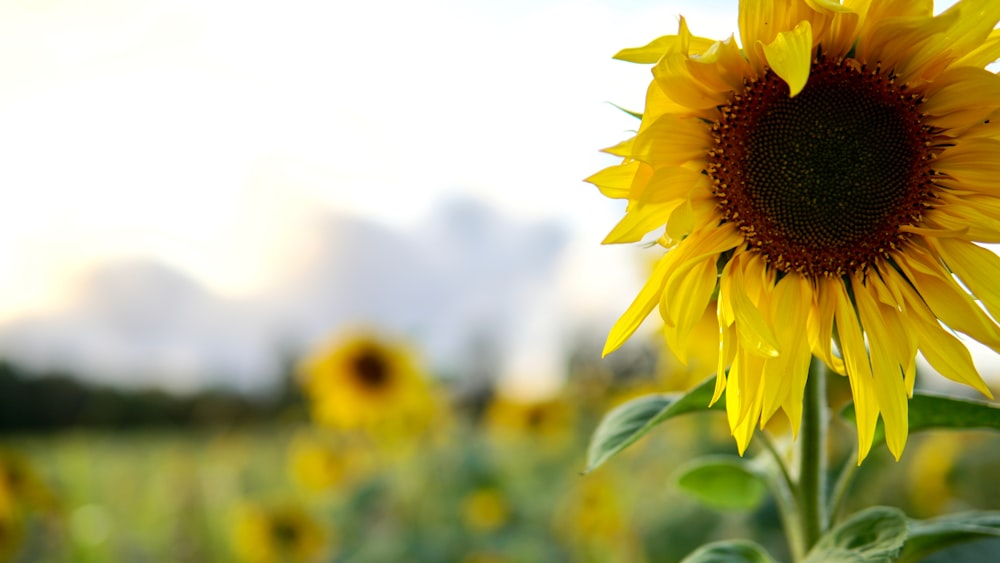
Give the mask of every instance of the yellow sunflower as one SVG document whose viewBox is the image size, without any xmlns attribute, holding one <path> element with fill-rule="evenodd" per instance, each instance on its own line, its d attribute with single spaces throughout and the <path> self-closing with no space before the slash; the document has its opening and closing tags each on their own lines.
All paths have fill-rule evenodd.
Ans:
<svg viewBox="0 0 1000 563">
<path fill-rule="evenodd" d="M 270 505 L 248 504 L 239 509 L 233 522 L 232 535 L 233 546 L 239 560 L 254 563 L 310 562 L 322 560 L 327 550 L 328 538 L 320 523 L 303 508 L 296 503 Z"/>
<path fill-rule="evenodd" d="M 498 395 L 490 404 L 486 414 L 489 431 L 494 438 L 500 441 L 513 441 L 526 440 L 547 448 L 557 448 L 557 446 L 566 445 L 571 441 L 576 421 L 576 413 L 570 403 L 561 396 L 529 399 Z"/>
<path fill-rule="evenodd" d="M 468 494 L 462 501 L 461 505 L 463 521 L 467 529 L 475 532 L 486 533 L 494 532 L 503 527 L 511 518 L 511 509 L 509 501 L 503 492 L 493 487 L 482 487 Z"/>
<path fill-rule="evenodd" d="M 303 361 L 300 370 L 303 386 L 309 400 L 313 417 L 318 423 L 344 429 L 364 429 L 394 433 L 408 433 L 425 428 L 434 410 L 432 397 L 427 382 L 417 367 L 410 351 L 403 346 L 378 337 L 362 334 L 334 341 Z"/>
<path fill-rule="evenodd" d="M 370 451 L 350 441 L 329 440 L 324 437 L 306 433 L 299 433 L 293 439 L 289 447 L 287 466 L 293 481 L 304 489 L 314 492 L 330 492 L 347 489 L 358 480 L 367 476 L 376 469 L 376 462 Z"/>
<path fill-rule="evenodd" d="M 898 459 L 907 439 L 907 395 L 912 393 L 917 350 L 940 374 L 991 395 L 954 330 L 999 351 L 1000 257 L 975 243 L 1000 243 L 1000 77 L 984 68 L 1000 56 L 1000 1 L 963 0 L 935 17 L 932 0 L 741 0 L 739 10 L 740 43 L 733 36 L 720 42 L 691 35 L 682 17 L 678 33 L 617 54 L 618 59 L 655 65 L 638 134 L 606 151 L 624 160 L 587 179 L 609 197 L 628 200 L 626 215 L 607 237 L 605 243 L 639 242 L 651 231 L 666 251 L 635 301 L 611 330 L 604 353 L 617 349 L 658 305 L 668 345 L 683 358 L 692 331 L 709 306 L 717 320 L 720 338 L 716 399 L 725 391 L 730 426 L 741 453 L 747 447 L 755 427 L 783 409 L 795 429 L 799 426 L 804 385 L 812 354 L 849 379 L 857 409 L 860 462 L 870 450 L 878 417 L 883 417 L 888 447 Z"/>
</svg>

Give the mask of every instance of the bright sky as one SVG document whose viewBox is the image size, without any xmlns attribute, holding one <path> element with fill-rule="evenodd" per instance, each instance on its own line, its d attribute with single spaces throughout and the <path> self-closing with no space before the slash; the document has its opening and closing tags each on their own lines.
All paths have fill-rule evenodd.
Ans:
<svg viewBox="0 0 1000 563">
<path fill-rule="evenodd" d="M 164 260 L 226 297 L 251 295 L 273 285 L 296 256 L 308 219 L 321 207 L 359 216 L 393 227 L 414 228 L 446 197 L 471 194 L 517 219 L 554 221 L 567 227 L 572 239 L 566 258 L 579 283 L 561 293 L 582 307 L 623 310 L 638 288 L 638 251 L 597 246 L 621 213 L 620 203 L 607 201 L 581 179 L 614 161 L 597 151 L 626 137 L 636 122 L 606 102 L 641 110 L 649 70 L 610 59 L 616 51 L 676 31 L 677 15 L 685 15 L 694 34 L 723 39 L 736 31 L 737 0 L 647 0 L 625 3 L 609 0 L 552 0 L 503 2 L 447 0 L 360 2 L 294 0 L 288 2 L 175 0 L 12 0 L 0 4 L 0 293 L 0 321 L 59 306 L 72 297 L 78 278 L 95 265 L 114 258 L 144 256 Z M 553 327 L 544 312 L 526 322 L 521 339 L 536 346 Z"/>
<path fill-rule="evenodd" d="M 676 31 L 676 16 L 683 11 L 697 34 L 723 36 L 735 30 L 735 0 L 711 2 L 466 2 L 455 0 L 360 2 L 301 1 L 285 2 L 142 0 L 14 0 L 0 4 L 0 185 L 4 202 L 0 227 L 0 319 L 50 304 L 71 286 L 74 274 L 113 255 L 154 255 L 182 267 L 219 291 L 238 294 L 266 285 L 284 251 L 294 245 L 296 225 L 318 203 L 392 224 L 411 224 L 447 194 L 471 193 L 518 216 L 561 220 L 595 244 L 613 224 L 619 209 L 579 180 L 611 161 L 596 151 L 625 137 L 633 121 L 604 102 L 639 108 L 648 76 L 646 69 L 609 59 L 616 50 Z"/>
</svg>

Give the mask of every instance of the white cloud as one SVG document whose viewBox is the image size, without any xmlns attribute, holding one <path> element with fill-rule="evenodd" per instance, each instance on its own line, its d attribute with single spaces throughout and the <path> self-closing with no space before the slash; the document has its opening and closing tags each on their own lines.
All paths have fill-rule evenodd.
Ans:
<svg viewBox="0 0 1000 563">
<path fill-rule="evenodd" d="M 525 370 L 526 365 L 547 373 L 561 362 L 560 331 L 555 271 L 566 242 L 564 230 L 551 223 L 532 223 L 511 219 L 478 202 L 461 198 L 444 205 L 414 229 L 395 229 L 345 214 L 315 212 L 299 218 L 299 232 L 274 253 L 297 254 L 297 258 L 272 264 L 287 269 L 268 286 L 237 300 L 220 296 L 174 268 L 142 259 L 124 259 L 98 267 L 75 285 L 75 294 L 65 309 L 18 319 L 0 327 L 0 352 L 39 368 L 64 369 L 106 381 L 130 385 L 152 383 L 182 389 L 219 382 L 251 389 L 271 382 L 280 365 L 281 354 L 302 352 L 344 326 L 370 324 L 413 339 L 437 369 L 455 372 L 466 368 L 459 359 L 485 335 L 495 339 L 504 359 L 496 371 Z"/>
<path fill-rule="evenodd" d="M 695 32 L 723 36 L 735 26 L 734 0 L 727 0 L 731 18 L 719 18 L 706 3 L 668 2 L 631 4 L 550 1 L 503 4 L 447 0 L 353 3 L 300 0 L 291 3 L 96 0 L 83 9 L 73 2 L 10 2 L 0 7 L 0 53 L 17 54 L 0 58 L 0 150 L 6 157 L 0 172 L 0 194 L 5 200 L 5 220 L 0 222 L 0 318 L 45 306 L 59 290 L 50 280 L 123 251 L 174 260 L 181 248 L 208 248 L 212 256 L 241 254 L 240 243 L 229 238 L 260 162 L 281 159 L 299 162 L 317 178 L 307 184 L 313 198 L 335 207 L 391 224 L 414 224 L 446 193 L 461 190 L 518 216 L 561 221 L 588 238 L 609 228 L 618 209 L 580 180 L 610 161 L 596 150 L 618 141 L 634 123 L 604 102 L 640 107 L 649 69 L 609 59 L 616 50 L 675 30 L 677 13 L 687 13 Z M 242 291 L 263 281 L 234 282 L 247 272 L 221 273 L 217 259 L 197 260 L 197 251 L 180 258 L 221 291 Z"/>
</svg>

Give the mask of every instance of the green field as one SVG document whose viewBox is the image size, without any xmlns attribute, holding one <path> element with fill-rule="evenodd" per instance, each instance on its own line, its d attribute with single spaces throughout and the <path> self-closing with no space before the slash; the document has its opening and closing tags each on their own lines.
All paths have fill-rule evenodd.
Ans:
<svg viewBox="0 0 1000 563">
<path fill-rule="evenodd" d="M 765 496 L 743 509 L 717 510 L 686 495 L 672 477 L 695 453 L 736 455 L 722 414 L 696 414 L 668 423 L 591 474 L 583 475 L 587 441 L 603 410 L 575 396 L 521 410 L 488 409 L 478 414 L 456 412 L 434 432 L 379 444 L 362 436 L 316 427 L 299 414 L 268 425 L 124 431 L 99 430 L 8 436 L 3 445 L 27 461 L 35 477 L 19 479 L 23 500 L 18 511 L 0 525 L 5 560 L 29 562 L 226 562 L 230 561 L 437 562 L 677 562 L 701 543 L 724 538 L 751 537 L 779 557 L 787 556 L 775 505 Z M 989 433 L 930 433 L 915 437 L 901 463 L 894 463 L 884 447 L 877 449 L 861 469 L 855 493 L 859 506 L 891 503 L 919 516 L 1000 506 L 992 475 L 1000 464 L 999 441 Z M 830 452 L 838 460 L 847 455 L 852 436 L 844 434 Z M 247 524 L 247 513 L 257 514 L 256 524 Z"/>
</svg>

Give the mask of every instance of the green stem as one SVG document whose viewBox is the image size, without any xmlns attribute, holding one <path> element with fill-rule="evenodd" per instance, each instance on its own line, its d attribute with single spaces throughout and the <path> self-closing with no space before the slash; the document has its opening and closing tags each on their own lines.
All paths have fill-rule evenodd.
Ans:
<svg viewBox="0 0 1000 563">
<path fill-rule="evenodd" d="M 857 461 L 857 451 L 856 447 L 847 458 L 837 480 L 832 493 L 829 506 L 830 506 L 829 515 L 831 522 L 835 524 L 839 519 L 849 490 L 858 468 Z"/>
<path fill-rule="evenodd" d="M 805 389 L 801 429 L 798 441 L 800 447 L 799 466 L 799 480 L 797 490 L 805 548 L 810 549 L 828 528 L 828 517 L 826 511 L 826 479 L 827 463 L 826 450 L 827 416 L 826 386 L 825 381 L 826 367 L 819 359 L 813 358 L 810 368 Z"/>
<path fill-rule="evenodd" d="M 772 458 L 774 462 L 780 470 L 780 477 L 772 473 L 767 480 L 775 499 L 787 538 L 793 561 L 802 561 L 806 552 L 802 530 L 800 526 L 801 519 L 795 497 L 796 486 L 789 473 L 784 459 L 766 432 L 758 432 L 758 438 Z"/>
<path fill-rule="evenodd" d="M 760 438 L 762 443 L 775 462 L 779 469 L 784 483 L 788 491 L 795 490 L 796 486 L 788 470 L 783 457 L 775 445 L 774 442 L 766 432 L 761 431 L 757 434 Z"/>
</svg>

